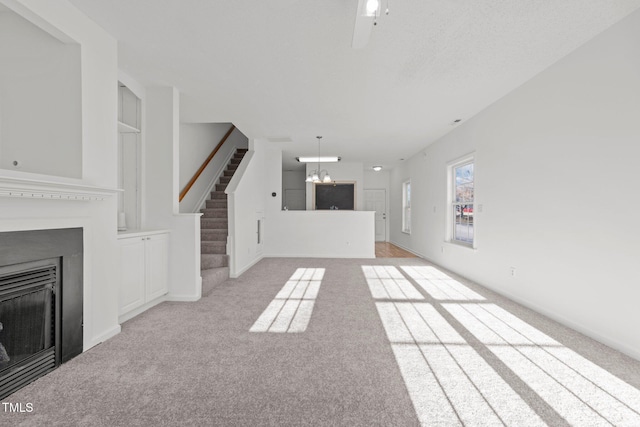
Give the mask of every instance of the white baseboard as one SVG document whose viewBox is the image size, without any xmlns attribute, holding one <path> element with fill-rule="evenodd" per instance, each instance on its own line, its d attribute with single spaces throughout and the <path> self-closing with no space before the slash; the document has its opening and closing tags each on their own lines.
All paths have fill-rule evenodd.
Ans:
<svg viewBox="0 0 640 427">
<path fill-rule="evenodd" d="M 166 295 L 166 301 L 185 302 L 194 302 L 200 300 L 202 295 L 202 277 L 198 275 L 197 279 L 196 290 L 196 294 L 182 294 L 184 295 L 177 294 L 172 294 L 170 293 Z"/>
<path fill-rule="evenodd" d="M 102 333 L 95 337 L 87 343 L 83 343 L 83 352 L 84 352 L 97 345 L 117 335 L 121 332 L 121 326 L 118 324 L 112 328 Z"/>
<path fill-rule="evenodd" d="M 237 278 L 253 266 L 258 262 L 264 257 L 264 255 L 260 255 L 257 257 L 252 261 L 246 265 L 240 270 L 235 272 L 230 272 L 230 278 Z"/>
<path fill-rule="evenodd" d="M 633 358 L 640 361 L 640 349 L 634 348 L 597 332 L 585 325 L 567 318 L 552 311 L 546 309 L 524 298 L 519 297 L 503 290 L 494 288 L 475 281 L 474 282 L 528 308 L 578 332 L 604 344 Z"/>
<path fill-rule="evenodd" d="M 390 241 L 388 242 L 400 248 L 417 256 L 418 257 L 425 259 L 427 259 L 428 258 L 424 255 L 413 250 L 402 245 L 398 243 L 393 241 Z"/>
<path fill-rule="evenodd" d="M 373 255 L 368 255 L 358 254 L 346 256 L 345 255 L 327 254 L 311 254 L 309 255 L 297 253 L 280 253 L 264 255 L 265 258 L 331 258 L 354 259 L 370 259 L 375 258 L 375 251 Z"/>
<path fill-rule="evenodd" d="M 582 323 L 576 322 L 557 313 L 546 309 L 526 299 L 515 295 L 507 291 L 487 285 L 450 268 L 442 266 L 425 255 L 418 253 L 395 242 L 389 242 L 424 259 L 429 262 L 451 271 L 456 274 L 482 286 L 494 292 L 528 308 L 582 334 L 600 342 L 633 358 L 640 361 L 640 349 L 634 348 L 595 331 Z"/>
<path fill-rule="evenodd" d="M 147 303 L 146 303 L 139 307 L 121 315 L 120 315 L 118 320 L 120 324 L 121 324 L 133 318 L 147 310 L 167 300 L 167 296 L 163 295 Z"/>
<path fill-rule="evenodd" d="M 166 301 L 179 302 L 193 302 L 197 301 L 201 299 L 201 295 L 170 295 L 172 296 L 167 296 Z"/>
</svg>

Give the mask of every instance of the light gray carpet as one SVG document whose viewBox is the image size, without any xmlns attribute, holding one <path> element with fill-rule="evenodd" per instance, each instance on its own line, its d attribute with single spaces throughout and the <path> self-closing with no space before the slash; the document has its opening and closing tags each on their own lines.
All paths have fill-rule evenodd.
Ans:
<svg viewBox="0 0 640 427">
<path fill-rule="evenodd" d="M 121 334 L 83 354 L 9 397 L 4 402 L 33 403 L 32 413 L 10 414 L 0 412 L 0 425 L 120 426 L 259 425 L 419 426 L 418 418 L 361 269 L 361 265 L 430 265 L 421 259 L 343 260 L 315 259 L 264 259 L 238 279 L 222 283 L 197 303 L 164 303 L 125 323 Z M 640 362 L 626 356 L 476 285 L 449 273 L 473 290 L 636 388 L 640 388 Z M 302 333 L 250 333 L 249 329 L 298 267 L 318 267 L 326 270 L 307 330 Z M 568 424 L 551 406 L 424 291 L 416 286 L 425 297 L 526 403 L 550 426 Z M 520 427 L 528 425 L 528 419 L 521 419 Z"/>
</svg>

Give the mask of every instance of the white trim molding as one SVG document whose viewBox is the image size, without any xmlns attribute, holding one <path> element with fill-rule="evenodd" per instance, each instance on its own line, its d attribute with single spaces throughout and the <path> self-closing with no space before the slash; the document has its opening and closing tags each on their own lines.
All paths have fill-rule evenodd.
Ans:
<svg viewBox="0 0 640 427">
<path fill-rule="evenodd" d="M 122 190 L 90 186 L 59 182 L 17 178 L 0 177 L 0 197 L 10 197 L 61 200 L 66 201 L 101 201 L 116 194 Z"/>
</svg>

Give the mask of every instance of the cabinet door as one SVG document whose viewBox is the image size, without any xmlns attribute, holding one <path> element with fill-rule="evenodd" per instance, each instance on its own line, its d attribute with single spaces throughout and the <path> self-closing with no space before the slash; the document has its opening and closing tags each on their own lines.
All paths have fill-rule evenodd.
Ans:
<svg viewBox="0 0 640 427">
<path fill-rule="evenodd" d="M 119 304 L 119 314 L 121 315 L 134 309 L 145 303 L 145 242 L 140 238 L 133 238 L 119 240 L 120 246 L 120 256 L 121 274 Z"/>
<path fill-rule="evenodd" d="M 146 300 L 147 302 L 165 294 L 168 292 L 168 235 L 159 234 L 147 237 L 145 243 L 146 267 Z"/>
</svg>

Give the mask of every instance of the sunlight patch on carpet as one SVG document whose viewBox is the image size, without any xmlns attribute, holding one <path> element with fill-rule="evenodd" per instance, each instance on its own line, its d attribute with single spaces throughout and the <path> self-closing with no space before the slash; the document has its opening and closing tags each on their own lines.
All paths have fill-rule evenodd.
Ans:
<svg viewBox="0 0 640 427">
<path fill-rule="evenodd" d="M 519 425 L 524 418 L 530 426 L 544 425 L 543 421 L 502 378 L 430 304 L 407 302 L 377 302 L 376 306 L 418 418 L 422 425 L 496 425 Z"/>
<path fill-rule="evenodd" d="M 515 316 L 494 304 L 452 303 L 442 305 L 453 316 L 556 411 L 572 425 L 624 425 L 635 426 L 640 425 L 640 391 L 569 349 Z"/>
<path fill-rule="evenodd" d="M 284 285 L 275 297 L 259 317 L 250 329 L 250 332 L 298 333 L 305 331 L 310 321 L 315 301 L 325 272 L 325 268 L 298 268 Z"/>
<path fill-rule="evenodd" d="M 366 280 L 373 298 L 378 299 L 413 300 L 423 300 L 424 296 L 410 283 L 396 267 L 392 266 L 368 266 L 364 265 L 362 269 Z"/>
<path fill-rule="evenodd" d="M 436 268 L 431 266 L 402 266 L 401 268 L 407 274 L 434 299 L 439 300 L 485 300 L 485 298 L 470 289 L 466 286 L 447 275 Z"/>
</svg>

